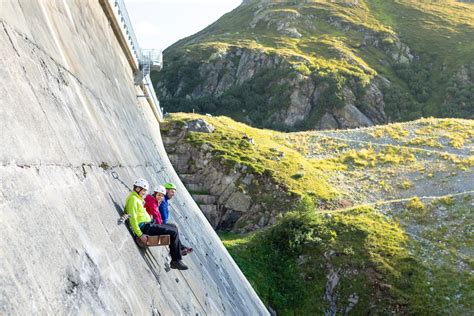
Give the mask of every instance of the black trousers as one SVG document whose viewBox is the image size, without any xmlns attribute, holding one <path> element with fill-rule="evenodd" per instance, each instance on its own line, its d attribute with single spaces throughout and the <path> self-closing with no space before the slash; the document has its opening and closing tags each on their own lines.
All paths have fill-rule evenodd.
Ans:
<svg viewBox="0 0 474 316">
<path fill-rule="evenodd" d="M 157 235 L 170 235 L 170 244 L 169 246 L 170 250 L 170 254 L 173 261 L 178 261 L 182 259 L 181 250 L 182 246 L 180 241 L 178 228 L 174 225 L 164 224 L 147 223 L 141 227 L 141 231 L 145 234 L 154 236 Z"/>
<path fill-rule="evenodd" d="M 178 229 L 176 225 L 172 223 L 166 223 L 168 224 L 163 224 L 165 225 L 173 227 L 177 229 Z M 188 247 L 186 247 L 186 246 L 181 243 L 181 248 L 179 249 L 183 250 Z"/>
<path fill-rule="evenodd" d="M 163 224 L 165 225 L 173 227 L 177 229 L 178 230 L 177 226 L 175 224 L 171 223 L 166 223 L 168 224 Z M 186 246 L 181 243 L 181 250 L 184 250 L 182 249 L 187 248 Z"/>
</svg>

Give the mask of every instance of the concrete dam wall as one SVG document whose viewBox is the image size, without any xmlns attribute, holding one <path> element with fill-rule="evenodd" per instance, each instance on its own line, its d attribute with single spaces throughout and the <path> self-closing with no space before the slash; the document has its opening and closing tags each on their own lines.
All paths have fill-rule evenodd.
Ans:
<svg viewBox="0 0 474 316">
<path fill-rule="evenodd" d="M 0 220 L 2 243 L 0 250 L 0 315 L 30 314 L 233 315 L 265 315 L 267 311 L 218 238 L 176 175 L 163 148 L 157 119 L 145 98 L 136 98 L 144 92 L 134 85 L 132 68 L 99 1 L 42 1 L 12 0 L 0 2 L 0 133 L 1 137 L 0 166 Z M 132 183 L 137 177 L 144 177 L 154 186 L 171 180 L 178 185 L 178 195 L 172 202 L 171 219 L 180 229 L 182 241 L 195 250 L 183 259 L 190 268 L 186 271 L 170 270 L 167 247 L 156 247 L 145 251 L 137 247 L 126 227 L 117 222 Z"/>
</svg>

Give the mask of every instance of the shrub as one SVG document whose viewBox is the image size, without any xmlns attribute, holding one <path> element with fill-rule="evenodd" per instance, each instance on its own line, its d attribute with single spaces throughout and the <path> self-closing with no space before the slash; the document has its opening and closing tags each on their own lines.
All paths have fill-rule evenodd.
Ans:
<svg viewBox="0 0 474 316">
<path fill-rule="evenodd" d="M 386 111 L 388 115 L 391 120 L 400 121 L 412 120 L 418 118 L 422 116 L 422 104 L 415 100 L 411 95 L 401 88 L 395 85 L 391 85 L 393 86 L 383 88 L 384 101 L 386 105 Z"/>
<path fill-rule="evenodd" d="M 406 206 L 409 211 L 416 212 L 421 212 L 426 210 L 426 208 L 422 201 L 417 197 L 413 197 L 406 205 Z"/>
<path fill-rule="evenodd" d="M 408 64 L 402 64 L 394 65 L 394 68 L 397 75 L 407 83 L 412 95 L 415 96 L 416 100 L 421 103 L 428 101 L 432 90 L 430 76 L 431 71 L 430 71 L 429 67 L 425 66 L 418 62 Z"/>
<path fill-rule="evenodd" d="M 298 180 L 304 177 L 305 176 L 305 172 L 303 171 L 299 171 L 297 172 L 290 177 L 294 179 L 294 180 Z"/>
<path fill-rule="evenodd" d="M 301 63 L 295 67 L 295 70 L 304 75 L 307 76 L 311 74 L 311 71 L 305 64 Z"/>
<path fill-rule="evenodd" d="M 344 274 L 334 291 L 338 297 L 345 298 L 356 290 L 359 297 L 359 303 L 352 312 L 362 314 L 370 310 L 377 314 L 386 314 L 401 302 L 414 314 L 426 314 L 423 304 L 426 300 L 425 274 L 420 262 L 409 254 L 403 247 L 406 240 L 402 230 L 396 223 L 370 208 L 359 208 L 346 213 L 338 213 L 326 217 L 316 212 L 314 202 L 308 197 L 304 197 L 296 208 L 279 218 L 276 225 L 253 235 L 244 246 L 232 247 L 229 250 L 264 302 L 272 306 L 279 314 L 290 315 L 303 315 L 324 314 L 324 301 L 313 299 L 317 297 L 323 297 L 328 274 L 327 263 L 343 273 L 350 271 L 360 271 L 356 274 Z M 374 287 L 373 272 L 377 275 L 376 283 L 387 284 L 382 296 L 378 296 Z M 336 304 L 342 308 L 344 303 L 342 299 Z"/>
<path fill-rule="evenodd" d="M 406 203 L 406 208 L 405 217 L 409 218 L 413 218 L 415 221 L 422 222 L 426 222 L 428 213 L 427 209 L 423 202 L 417 197 L 415 197 Z"/>
<path fill-rule="evenodd" d="M 441 116 L 449 117 L 474 118 L 474 64 L 469 65 L 465 67 L 464 71 L 466 76 L 463 76 L 455 75 L 450 78 L 447 84 L 445 101 L 441 106 Z M 464 79 L 467 75 L 468 80 Z"/>
<path fill-rule="evenodd" d="M 402 182 L 399 186 L 401 188 L 406 190 L 407 189 L 411 188 L 414 185 L 408 180 L 406 180 Z"/>
<path fill-rule="evenodd" d="M 449 196 L 445 196 L 447 197 L 443 197 L 436 200 L 435 201 L 436 204 L 442 204 L 447 206 L 451 206 L 455 204 L 453 197 Z"/>
</svg>

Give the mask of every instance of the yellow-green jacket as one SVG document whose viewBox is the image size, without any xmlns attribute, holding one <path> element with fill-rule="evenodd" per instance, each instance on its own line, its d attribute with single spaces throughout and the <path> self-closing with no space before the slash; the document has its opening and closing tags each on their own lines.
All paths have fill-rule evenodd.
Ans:
<svg viewBox="0 0 474 316">
<path fill-rule="evenodd" d="M 130 215 L 129 221 L 133 231 L 137 237 L 141 237 L 143 234 L 139 228 L 139 224 L 145 222 L 150 222 L 151 220 L 150 216 L 146 211 L 143 205 L 145 200 L 137 193 L 132 191 L 127 198 L 125 206 L 125 212 Z"/>
</svg>

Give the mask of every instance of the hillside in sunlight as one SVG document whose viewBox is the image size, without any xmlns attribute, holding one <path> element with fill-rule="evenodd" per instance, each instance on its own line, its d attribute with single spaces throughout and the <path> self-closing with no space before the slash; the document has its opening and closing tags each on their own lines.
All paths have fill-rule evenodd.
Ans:
<svg viewBox="0 0 474 316">
<path fill-rule="evenodd" d="M 342 131 L 317 131 L 286 133 L 254 128 L 225 117 L 214 117 L 180 113 L 169 116 L 161 128 L 165 147 L 173 164 L 196 201 L 201 200 L 201 210 L 221 233 L 224 243 L 261 298 L 282 315 L 335 313 L 374 314 L 467 314 L 473 310 L 474 226 L 474 121 L 462 119 L 422 119 L 410 122 Z M 230 179 L 224 191 L 217 191 L 214 185 L 223 181 L 214 179 Z M 213 201 L 218 214 L 212 213 L 209 200 Z M 196 122 L 208 129 L 195 130 Z M 241 195 L 240 203 L 233 203 Z M 250 205 L 243 197 L 250 197 Z"/>
<path fill-rule="evenodd" d="M 166 111 L 175 112 L 182 111 L 225 115 L 254 126 L 286 131 L 370 126 L 389 122 L 413 120 L 424 116 L 474 118 L 474 3 L 461 1 L 369 0 L 345 0 L 277 1 L 249 0 L 201 31 L 174 44 L 164 52 L 165 64 L 162 72 L 154 74 L 153 78 Z"/>
</svg>

